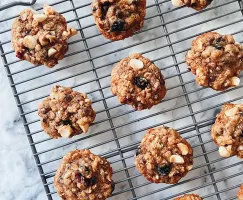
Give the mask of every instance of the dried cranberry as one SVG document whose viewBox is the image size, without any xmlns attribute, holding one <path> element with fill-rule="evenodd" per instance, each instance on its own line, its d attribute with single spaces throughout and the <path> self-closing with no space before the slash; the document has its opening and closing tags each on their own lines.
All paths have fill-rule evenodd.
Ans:
<svg viewBox="0 0 243 200">
<path fill-rule="evenodd" d="M 112 24 L 111 29 L 111 31 L 116 32 L 123 31 L 124 29 L 124 25 L 125 25 L 124 21 L 120 20 L 122 19 L 118 19 Z"/>
<path fill-rule="evenodd" d="M 90 178 L 92 179 L 87 179 L 87 184 L 88 186 L 92 186 L 96 184 L 97 180 L 97 177 L 93 176 L 95 177 Z"/>
<path fill-rule="evenodd" d="M 135 77 L 134 79 L 134 83 L 135 85 L 143 90 L 148 86 L 149 82 L 147 81 L 148 80 L 142 77 Z"/>
<path fill-rule="evenodd" d="M 169 165 L 165 165 L 161 166 L 159 166 L 158 165 L 157 170 L 160 175 L 168 175 L 169 174 L 171 170 L 171 166 Z"/>
<path fill-rule="evenodd" d="M 16 54 L 16 58 L 17 57 L 22 60 L 24 59 L 24 54 L 20 52 L 17 52 Z"/>
</svg>

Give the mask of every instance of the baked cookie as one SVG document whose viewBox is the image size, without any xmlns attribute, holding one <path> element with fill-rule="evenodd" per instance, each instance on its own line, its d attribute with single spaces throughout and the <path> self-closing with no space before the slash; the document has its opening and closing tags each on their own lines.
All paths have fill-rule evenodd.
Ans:
<svg viewBox="0 0 243 200">
<path fill-rule="evenodd" d="M 198 37 L 193 41 L 191 50 L 189 50 L 186 56 L 186 62 L 192 72 L 192 73 L 196 75 L 196 80 L 199 85 L 206 87 L 210 87 L 215 90 L 220 91 L 226 90 L 231 87 L 237 87 L 240 83 L 239 75 L 243 68 L 243 50 L 242 45 L 236 43 L 231 35 L 221 35 L 215 32 L 210 32 L 202 35 Z"/>
<path fill-rule="evenodd" d="M 186 194 L 186 195 L 179 197 L 178 197 L 173 200 L 201 200 L 203 199 L 199 196 L 194 194 Z"/>
<path fill-rule="evenodd" d="M 146 0 L 93 0 L 91 7 L 94 18 L 99 30 L 107 39 L 114 40 L 122 40 L 133 35 L 135 31 L 139 31 L 144 25 L 144 20 L 146 13 Z"/>
<path fill-rule="evenodd" d="M 59 60 L 63 59 L 65 54 L 68 50 L 67 39 L 76 34 L 78 32 L 72 28 L 67 28 L 67 24 L 65 19 L 62 15 L 58 13 L 51 7 L 47 5 L 44 5 L 44 14 L 40 14 L 35 11 L 31 9 L 26 9 L 21 12 L 19 17 L 14 20 L 11 31 L 12 35 L 12 45 L 15 51 L 18 58 L 22 60 L 26 60 L 34 64 L 38 65 L 43 64 L 48 67 L 52 67 L 56 65 Z"/>
<path fill-rule="evenodd" d="M 113 69 L 111 75 L 111 89 L 113 94 L 118 97 L 119 101 L 123 104 L 127 104 L 131 105 L 134 109 L 138 110 L 149 109 L 153 106 L 161 102 L 164 97 L 166 93 L 166 90 L 164 78 L 159 68 L 154 65 L 149 59 L 145 58 L 141 55 L 136 53 L 131 55 L 128 57 L 121 60 Z"/>
<path fill-rule="evenodd" d="M 83 132 L 87 133 L 90 125 L 92 124 L 96 116 L 96 112 L 92 109 L 91 105 L 91 101 L 86 95 L 72 90 L 71 88 L 67 87 L 58 86 L 54 86 L 51 91 L 50 97 L 48 97 L 39 105 L 38 110 L 38 114 L 41 119 L 41 125 L 43 129 L 50 137 L 55 138 L 63 137 L 66 138 L 72 137 Z"/>
<path fill-rule="evenodd" d="M 238 200 L 243 200 L 243 183 L 240 187 L 238 192 L 237 195 Z"/>
<path fill-rule="evenodd" d="M 235 155 L 236 155 L 240 158 L 243 158 L 243 104 L 229 104 L 231 103 L 223 105 L 221 112 L 217 115 L 217 118 L 215 122 L 215 123 L 212 127 L 211 131 L 211 135 L 213 140 L 219 147 L 219 154 L 223 157 L 229 157 Z"/>
<path fill-rule="evenodd" d="M 180 136 L 176 130 L 166 127 L 156 127 L 158 128 L 149 129 L 143 138 L 141 143 L 136 152 L 135 164 L 137 168 L 144 177 L 149 181 L 155 183 L 162 183 L 175 184 L 191 170 L 193 166 L 193 150 L 190 144 L 184 139 Z"/>
<path fill-rule="evenodd" d="M 64 200 L 104 200 L 111 195 L 114 190 L 115 186 L 114 182 L 112 180 L 112 168 L 107 160 L 90 152 L 90 150 L 77 150 L 70 152 L 64 156 L 60 166 L 54 178 L 54 185 L 59 196 Z"/>
<path fill-rule="evenodd" d="M 198 11 L 199 11 L 205 8 L 212 3 L 213 0 L 172 0 L 172 4 L 175 6 L 179 7 L 185 5 L 188 7 L 190 7 Z"/>
</svg>

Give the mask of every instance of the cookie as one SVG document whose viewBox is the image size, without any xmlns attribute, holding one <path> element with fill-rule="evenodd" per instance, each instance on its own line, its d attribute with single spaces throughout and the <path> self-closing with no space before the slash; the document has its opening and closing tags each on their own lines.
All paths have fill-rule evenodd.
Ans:
<svg viewBox="0 0 243 200">
<path fill-rule="evenodd" d="M 90 152 L 90 150 L 76 150 L 71 152 L 70 152 L 64 156 L 60 166 L 54 178 L 54 185 L 59 196 L 64 200 L 104 200 L 111 195 L 114 190 L 115 185 L 112 179 L 112 168 L 107 160 Z"/>
<path fill-rule="evenodd" d="M 239 75 L 243 68 L 243 49 L 241 44 L 235 44 L 235 41 L 231 35 L 221 35 L 215 32 L 210 32 L 202 35 L 198 37 L 193 41 L 191 50 L 189 50 L 186 56 L 186 62 L 192 72 L 192 73 L 196 75 L 196 80 L 198 84 L 204 87 L 209 87 L 213 89 L 218 91 L 222 91 L 227 89 L 231 87 L 237 87 L 240 83 Z"/>
<path fill-rule="evenodd" d="M 229 104 L 231 103 L 223 105 L 221 112 L 220 112 L 217 116 L 215 123 L 212 127 L 211 130 L 211 135 L 213 140 L 215 144 L 219 146 L 219 154 L 223 157 L 228 157 L 236 155 L 240 158 L 243 158 L 243 104 Z"/>
<path fill-rule="evenodd" d="M 133 35 L 137 31 L 138 31 L 142 28 L 144 24 L 144 20 L 146 13 L 146 0 L 93 0 L 91 7 L 95 22 L 100 32 L 108 39 L 116 41 L 117 40 L 122 40 Z"/>
<path fill-rule="evenodd" d="M 67 28 L 67 24 L 65 18 L 60 14 L 55 11 L 51 6 L 45 5 L 43 9 L 44 9 L 44 14 L 37 13 L 37 12 L 31 9 L 26 9 L 21 12 L 19 17 L 14 20 L 11 31 L 12 37 L 11 41 L 17 57 L 22 60 L 26 60 L 36 65 L 40 65 L 42 64 L 48 67 L 54 67 L 58 62 L 60 60 L 64 58 L 64 56 L 68 50 L 67 39 L 76 34 L 78 32 L 72 28 Z"/>
<path fill-rule="evenodd" d="M 194 194 L 188 194 L 184 195 L 185 196 L 175 198 L 174 200 L 201 200 L 203 199 L 199 196 Z"/>
<path fill-rule="evenodd" d="M 86 94 L 80 93 L 72 90 L 71 88 L 67 87 L 58 86 L 54 86 L 51 91 L 50 97 L 48 97 L 39 105 L 38 110 L 38 114 L 41 119 L 41 125 L 43 129 L 49 136 L 53 138 L 57 138 L 61 137 L 68 138 L 72 137 L 83 132 L 87 133 L 90 126 L 93 122 L 96 116 L 96 112 L 92 109 L 91 105 L 91 101 Z"/>
<path fill-rule="evenodd" d="M 243 183 L 240 187 L 238 192 L 237 195 L 238 200 L 243 200 Z"/>
<path fill-rule="evenodd" d="M 140 145 L 137 150 L 135 158 L 135 164 L 140 173 L 149 181 L 155 183 L 162 183 L 175 184 L 191 170 L 193 165 L 193 150 L 190 144 L 184 139 L 180 136 L 176 130 L 166 127 L 156 127 L 158 128 L 149 129 L 144 136 Z"/>
<path fill-rule="evenodd" d="M 188 7 L 190 7 L 198 11 L 199 11 L 205 8 L 212 3 L 213 0 L 172 0 L 172 4 L 175 6 L 179 7 L 185 5 Z"/>
<path fill-rule="evenodd" d="M 166 94 L 166 90 L 164 78 L 159 68 L 154 65 L 149 59 L 145 58 L 141 55 L 136 53 L 128 57 L 121 60 L 113 69 L 111 75 L 111 89 L 113 94 L 118 97 L 119 101 L 123 104 L 127 104 L 131 105 L 134 109 L 138 110 L 149 109 L 153 106 L 160 103 Z"/>
</svg>

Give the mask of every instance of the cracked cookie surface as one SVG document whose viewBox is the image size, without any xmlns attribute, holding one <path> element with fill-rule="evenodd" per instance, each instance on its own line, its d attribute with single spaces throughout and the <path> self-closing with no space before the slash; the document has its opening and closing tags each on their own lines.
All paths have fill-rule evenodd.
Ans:
<svg viewBox="0 0 243 200">
<path fill-rule="evenodd" d="M 113 191 L 115 186 L 112 180 L 112 168 L 107 160 L 90 152 L 90 150 L 76 150 L 71 152 L 70 152 L 64 156 L 60 165 L 54 178 L 54 185 L 59 196 L 64 200 L 104 200 L 111 195 Z"/>
<path fill-rule="evenodd" d="M 136 152 L 135 164 L 140 173 L 149 181 L 155 183 L 162 183 L 175 184 L 191 170 L 193 163 L 193 150 L 190 144 L 184 139 L 180 136 L 176 130 L 166 127 L 159 127 L 157 128 L 149 129 L 143 138 L 141 143 Z"/>
<path fill-rule="evenodd" d="M 175 6 L 179 7 L 180 6 L 187 5 L 185 6 L 190 7 L 198 11 L 199 11 L 205 8 L 213 2 L 213 0 L 172 0 L 172 4 Z"/>
<path fill-rule="evenodd" d="M 236 155 L 240 158 L 243 158 L 243 104 L 229 104 L 231 103 L 223 105 L 221 112 L 220 112 L 217 116 L 215 123 L 212 127 L 211 130 L 211 135 L 213 140 L 219 147 L 219 154 L 223 157 L 229 157 L 235 155 Z"/>
<path fill-rule="evenodd" d="M 91 7 L 94 18 L 99 30 L 107 39 L 114 40 L 122 40 L 133 35 L 136 32 L 140 30 L 143 26 L 146 13 L 146 0 L 93 0 Z"/>
<path fill-rule="evenodd" d="M 199 196 L 194 194 L 186 194 L 186 195 L 179 197 L 178 197 L 173 200 L 201 200 L 203 199 Z"/>
<path fill-rule="evenodd" d="M 131 105 L 134 109 L 138 110 L 149 109 L 153 106 L 159 104 L 166 94 L 166 90 L 164 78 L 159 68 L 156 66 L 148 59 L 139 54 L 133 54 L 128 57 L 121 60 L 113 69 L 111 75 L 111 89 L 113 94 L 118 97 L 119 101 L 123 104 Z"/>
<path fill-rule="evenodd" d="M 189 50 L 186 56 L 186 62 L 192 72 L 192 73 L 196 75 L 196 80 L 198 84 L 204 87 L 209 87 L 213 89 L 218 91 L 222 91 L 227 89 L 231 87 L 237 87 L 240 83 L 239 75 L 243 68 L 243 49 L 241 44 L 236 44 L 234 38 L 230 35 L 221 35 L 215 32 L 210 32 L 202 35 L 198 37 L 193 41 L 191 50 Z"/>
<path fill-rule="evenodd" d="M 21 12 L 20 15 L 13 23 L 11 31 L 12 37 L 12 45 L 16 53 L 16 57 L 22 60 L 26 60 L 34 64 L 38 65 L 43 64 L 49 67 L 53 67 L 57 64 L 59 60 L 63 59 L 68 49 L 67 40 L 69 38 L 77 33 L 76 29 L 71 28 L 67 28 L 67 24 L 65 18 L 60 14 L 55 11 L 51 6 L 45 5 L 43 9 L 44 9 L 44 14 L 37 13 L 35 10 L 30 9 L 26 9 Z"/>
<path fill-rule="evenodd" d="M 41 125 L 43 129 L 50 137 L 55 138 L 63 137 L 67 138 L 72 137 L 83 132 L 87 133 L 90 125 L 92 124 L 96 116 L 95 112 L 91 106 L 92 102 L 87 96 L 86 94 L 80 93 L 72 90 L 71 88 L 67 87 L 58 86 L 54 86 L 51 91 L 50 97 L 48 97 L 39 105 L 38 110 L 38 114 L 41 119 Z"/>
</svg>

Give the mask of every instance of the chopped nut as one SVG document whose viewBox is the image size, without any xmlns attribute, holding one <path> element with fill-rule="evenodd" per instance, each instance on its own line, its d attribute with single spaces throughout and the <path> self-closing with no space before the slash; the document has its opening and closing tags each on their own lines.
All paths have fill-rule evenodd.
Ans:
<svg viewBox="0 0 243 200">
<path fill-rule="evenodd" d="M 187 155 L 189 153 L 189 149 L 188 146 L 182 143 L 178 143 L 180 144 L 177 144 L 177 146 L 180 150 L 182 154 L 183 155 Z"/>
<path fill-rule="evenodd" d="M 40 35 L 38 39 L 41 45 L 44 46 L 48 44 L 49 44 L 49 40 L 45 37 L 48 35 L 48 32 L 44 32 L 44 33 Z"/>
<path fill-rule="evenodd" d="M 89 128 L 89 125 L 87 124 L 83 125 L 80 125 L 80 127 L 84 133 L 87 133 Z"/>
<path fill-rule="evenodd" d="M 34 49 L 37 43 L 37 41 L 35 37 L 30 35 L 26 36 L 25 36 L 23 40 L 23 45 L 29 49 Z"/>
<path fill-rule="evenodd" d="M 63 33 L 63 35 L 65 38 L 69 38 L 77 34 L 77 30 L 73 28 L 68 28 L 66 32 L 65 30 Z"/>
<path fill-rule="evenodd" d="M 48 57 L 50 57 L 56 53 L 57 51 L 53 48 L 52 48 L 48 50 Z"/>
<path fill-rule="evenodd" d="M 243 151 L 243 145 L 240 145 L 237 150 L 239 151 Z"/>
<path fill-rule="evenodd" d="M 238 77 L 234 77 L 231 79 L 232 85 L 233 86 L 239 86 L 240 84 L 240 79 Z"/>
<path fill-rule="evenodd" d="M 134 0 L 127 0 L 128 5 L 129 4 L 132 4 Z"/>
<path fill-rule="evenodd" d="M 48 5 L 44 5 L 44 7 L 43 7 L 45 15 L 48 15 L 46 16 L 54 14 L 55 12 L 54 8 Z"/>
<path fill-rule="evenodd" d="M 227 147 L 221 146 L 219 148 L 219 154 L 223 157 L 230 157 L 231 153 L 230 153 L 229 149 L 225 148 Z"/>
<path fill-rule="evenodd" d="M 42 22 L 47 19 L 47 16 L 44 14 L 34 14 L 33 16 L 34 20 L 39 21 L 37 22 Z"/>
<path fill-rule="evenodd" d="M 187 169 L 190 171 L 193 167 L 193 165 L 189 165 L 191 166 L 187 166 Z"/>
<path fill-rule="evenodd" d="M 185 4 L 180 0 L 172 0 L 172 4 L 177 7 L 183 6 Z"/>
<path fill-rule="evenodd" d="M 58 134 L 59 132 L 61 136 L 65 138 L 67 138 L 71 136 L 73 132 L 72 127 L 71 129 L 70 125 L 63 125 L 65 126 L 61 126 L 58 130 Z"/>
<path fill-rule="evenodd" d="M 239 110 L 239 108 L 237 107 L 233 107 L 235 108 L 230 109 L 226 111 L 225 110 L 225 115 L 229 117 L 231 117 L 237 114 Z"/>
<path fill-rule="evenodd" d="M 131 59 L 130 62 L 130 66 L 135 70 L 142 69 L 144 66 L 143 62 L 138 59 Z"/>
<path fill-rule="evenodd" d="M 182 158 L 180 155 L 172 155 L 170 158 L 170 162 L 178 164 L 183 164 L 184 162 L 183 156 Z"/>
</svg>

